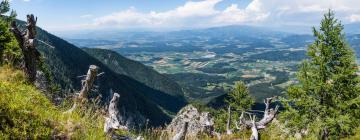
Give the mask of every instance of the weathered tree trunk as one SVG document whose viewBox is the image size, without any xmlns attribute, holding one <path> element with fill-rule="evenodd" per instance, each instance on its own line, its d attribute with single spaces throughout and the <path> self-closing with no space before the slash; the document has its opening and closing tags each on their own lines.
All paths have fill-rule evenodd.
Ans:
<svg viewBox="0 0 360 140">
<path fill-rule="evenodd" d="M 185 140 L 188 127 L 188 124 L 190 123 L 186 122 L 185 122 L 183 127 L 180 132 L 175 135 L 172 139 L 173 140 Z"/>
<path fill-rule="evenodd" d="M 82 88 L 81 90 L 78 98 L 81 99 L 87 99 L 88 94 L 91 89 L 92 89 L 93 85 L 94 82 L 97 76 L 98 71 L 98 67 L 94 65 L 90 65 L 90 66 L 85 79 L 83 80 L 82 81 Z"/>
<path fill-rule="evenodd" d="M 22 51 L 24 64 L 23 68 L 30 83 L 34 83 L 36 79 L 37 69 L 37 64 L 39 60 L 40 56 L 40 54 L 36 48 L 35 38 L 36 34 L 36 26 L 37 18 L 36 18 L 31 14 L 32 15 L 27 15 L 27 21 L 26 28 L 24 31 L 20 31 L 15 21 L 12 22 L 11 26 L 11 30 L 16 38 L 20 47 Z"/>
<path fill-rule="evenodd" d="M 278 110 L 278 106 L 275 107 L 275 109 L 270 109 L 270 105 L 272 101 L 275 98 L 273 97 L 271 98 L 267 98 L 264 100 L 264 104 L 266 105 L 263 118 L 257 123 L 258 126 L 262 126 L 264 127 L 274 119 L 276 114 L 277 114 Z"/>
<path fill-rule="evenodd" d="M 231 106 L 228 106 L 228 117 L 226 127 L 226 131 L 227 135 L 231 135 L 232 133 L 232 131 L 230 127 L 231 119 Z"/>
<path fill-rule="evenodd" d="M 70 109 L 63 113 L 70 113 L 77 108 L 77 105 L 82 103 L 82 101 L 87 100 L 87 97 L 89 92 L 92 88 L 95 80 L 98 75 L 97 76 L 98 68 L 98 67 L 94 65 L 90 65 L 89 69 L 86 76 L 84 80 L 82 80 L 82 88 L 80 92 L 78 97 L 75 98 L 74 103 L 71 109 Z M 82 77 L 84 76 L 79 76 Z"/>
<path fill-rule="evenodd" d="M 115 129 L 127 130 L 128 128 L 125 126 L 120 125 L 120 121 L 118 119 L 119 111 L 118 107 L 117 107 L 119 103 L 120 95 L 118 93 L 114 93 L 111 101 L 110 102 L 108 110 L 109 115 L 110 116 L 105 118 L 104 131 L 104 132 L 108 134 L 111 133 Z"/>
<path fill-rule="evenodd" d="M 253 116 L 253 118 L 251 118 L 252 124 L 252 129 L 251 127 L 252 133 L 252 134 L 250 138 L 250 140 L 259 140 L 258 129 L 255 122 L 256 116 Z"/>
<path fill-rule="evenodd" d="M 278 111 L 278 106 L 275 107 L 275 109 L 270 109 L 270 105 L 272 101 L 275 97 L 271 97 L 273 98 L 266 98 L 264 101 L 264 102 L 266 106 L 264 111 L 264 115 L 262 119 L 260 121 L 256 122 L 255 122 L 258 129 L 262 129 L 266 127 L 266 125 L 272 121 L 275 117 Z M 252 126 L 252 121 L 245 120 L 245 119 L 242 114 L 240 118 L 240 124 L 241 124 L 247 127 L 247 128 L 251 128 Z"/>
<path fill-rule="evenodd" d="M 265 128 L 267 124 L 271 122 L 275 117 L 278 111 L 278 106 L 275 107 L 275 109 L 270 109 L 270 105 L 272 101 L 275 97 L 271 97 L 273 98 L 267 98 L 264 100 L 265 108 L 264 115 L 262 119 L 260 121 L 256 122 L 255 120 L 255 116 L 252 118 L 250 117 L 251 120 L 245 120 L 243 113 L 242 114 L 240 118 L 239 123 L 247 128 L 251 128 L 252 132 L 253 132 L 251 138 L 249 139 L 253 140 L 257 140 L 259 139 L 258 130 L 261 129 Z"/>
</svg>

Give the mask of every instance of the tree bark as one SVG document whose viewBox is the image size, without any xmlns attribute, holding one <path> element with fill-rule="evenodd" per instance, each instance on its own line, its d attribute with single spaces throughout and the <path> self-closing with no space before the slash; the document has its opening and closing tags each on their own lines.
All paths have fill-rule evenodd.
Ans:
<svg viewBox="0 0 360 140">
<path fill-rule="evenodd" d="M 270 105 L 272 101 L 275 97 L 271 97 L 273 98 L 266 98 L 264 101 L 265 106 L 264 115 L 262 119 L 260 121 L 256 122 L 255 122 L 258 129 L 262 129 L 266 127 L 266 125 L 272 121 L 275 117 L 278 111 L 278 106 L 275 107 L 275 109 L 271 108 L 270 109 Z M 251 128 L 252 126 L 252 121 L 245 120 L 245 119 L 242 114 L 240 118 L 240 124 L 241 124 L 247 127 L 247 128 Z"/>
<path fill-rule="evenodd" d="M 254 115 L 252 119 L 251 117 L 252 125 L 251 129 L 252 131 L 252 136 L 251 134 L 250 140 L 259 140 L 258 129 L 255 122 L 256 116 Z"/>
<path fill-rule="evenodd" d="M 90 66 L 85 79 L 83 80 L 82 81 L 82 88 L 81 90 L 78 98 L 81 99 L 87 99 L 89 91 L 92 89 L 93 85 L 94 82 L 97 76 L 98 68 L 98 67 L 94 65 L 90 65 Z"/>
<path fill-rule="evenodd" d="M 32 15 L 27 15 L 27 21 L 26 28 L 24 31 L 20 31 L 18 27 L 17 26 L 16 21 L 11 22 L 11 30 L 16 38 L 19 45 L 22 51 L 24 64 L 23 69 L 30 83 L 34 83 L 36 79 L 37 67 L 38 62 L 40 57 L 40 54 L 36 48 L 35 38 L 36 36 L 36 25 L 37 19 L 34 15 L 30 14 Z"/>
<path fill-rule="evenodd" d="M 226 127 L 226 131 L 227 135 L 231 135 L 232 133 L 232 131 L 230 127 L 231 119 L 231 107 L 229 104 L 228 109 L 228 117 Z"/>
<path fill-rule="evenodd" d="M 86 76 L 84 80 L 81 81 L 82 87 L 78 97 L 75 97 L 74 99 L 74 103 L 71 109 L 70 109 L 63 113 L 70 113 L 76 109 L 79 103 L 80 105 L 84 102 L 81 101 L 87 100 L 87 97 L 90 90 L 92 89 L 93 85 L 94 82 L 97 76 L 98 67 L 94 65 L 90 65 L 89 69 Z M 81 77 L 83 77 L 82 75 Z"/>
<path fill-rule="evenodd" d="M 271 97 L 273 98 L 267 98 L 264 100 L 265 108 L 264 115 L 262 119 L 260 121 L 256 122 L 255 117 L 250 117 L 251 120 L 245 120 L 244 116 L 244 112 L 243 111 L 239 119 L 239 123 L 247 128 L 251 128 L 252 132 L 252 134 L 250 140 L 258 140 L 259 138 L 258 130 L 261 129 L 265 128 L 267 124 L 271 122 L 275 117 L 278 111 L 278 106 L 275 107 L 275 109 L 270 108 L 270 105 L 272 101 L 275 97 Z"/>
<path fill-rule="evenodd" d="M 120 125 L 120 121 L 118 119 L 119 111 L 118 107 L 117 107 L 119 103 L 120 95 L 118 93 L 114 93 L 108 109 L 109 117 L 106 117 L 105 120 L 104 128 L 104 132 L 108 134 L 112 132 L 112 130 L 117 129 L 127 130 L 127 127 L 125 126 Z"/>
</svg>

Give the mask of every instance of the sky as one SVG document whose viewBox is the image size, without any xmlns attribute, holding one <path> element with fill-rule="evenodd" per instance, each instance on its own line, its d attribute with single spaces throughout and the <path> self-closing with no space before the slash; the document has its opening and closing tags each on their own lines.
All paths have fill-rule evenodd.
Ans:
<svg viewBox="0 0 360 140">
<path fill-rule="evenodd" d="M 241 25 L 264 26 L 272 28 L 292 27 L 293 26 L 310 27 L 319 24 L 323 14 L 329 9 L 333 9 L 336 13 L 336 17 L 346 24 L 360 22 L 360 0 L 11 0 L 11 8 L 17 12 L 19 19 L 25 19 L 26 14 L 32 13 L 38 17 L 38 26 L 39 26 L 51 32 L 71 32 L 91 30 L 170 30 L 191 29 L 213 27 L 231 25 Z"/>
</svg>

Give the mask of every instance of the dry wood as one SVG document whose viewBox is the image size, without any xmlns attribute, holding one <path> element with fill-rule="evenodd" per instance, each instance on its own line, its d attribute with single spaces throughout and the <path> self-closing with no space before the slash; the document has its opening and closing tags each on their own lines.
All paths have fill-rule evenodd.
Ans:
<svg viewBox="0 0 360 140">
<path fill-rule="evenodd" d="M 276 106 L 275 109 L 271 108 L 270 109 L 270 105 L 273 99 L 275 99 L 275 97 L 270 97 L 272 98 L 266 98 L 264 101 L 265 106 L 264 115 L 262 119 L 260 121 L 256 122 L 255 122 L 258 129 L 262 129 L 266 127 L 266 125 L 272 121 L 275 117 L 278 111 L 279 106 Z M 245 119 L 243 114 L 242 114 L 239 121 L 240 124 L 246 126 L 247 128 L 251 128 L 252 126 L 252 121 L 246 120 Z"/>
<path fill-rule="evenodd" d="M 275 109 L 271 108 L 270 107 L 271 102 L 277 97 L 273 97 L 271 98 L 267 98 L 264 100 L 265 108 L 263 117 L 260 121 L 256 122 L 255 118 L 255 114 L 252 118 L 251 115 L 252 114 L 249 114 L 250 118 L 250 120 L 245 120 L 244 115 L 244 111 L 239 118 L 239 124 L 246 127 L 247 128 L 251 128 L 252 132 L 252 134 L 250 140 L 258 140 L 259 138 L 258 130 L 261 129 L 265 128 L 267 124 L 269 124 L 275 117 L 278 111 L 278 106 L 275 107 Z"/>
<path fill-rule="evenodd" d="M 87 99 L 88 94 L 91 90 L 93 86 L 93 84 L 97 76 L 98 71 L 98 67 L 94 65 L 90 65 L 90 66 L 85 79 L 83 80 L 82 81 L 82 88 L 79 95 L 79 99 Z"/>
<path fill-rule="evenodd" d="M 30 83 L 34 83 L 36 79 L 37 68 L 37 64 L 39 60 L 40 56 L 40 54 L 36 48 L 35 38 L 36 34 L 36 25 L 37 19 L 34 15 L 30 14 L 32 15 L 27 15 L 27 21 L 26 28 L 24 31 L 20 31 L 15 20 L 11 24 L 11 30 L 13 33 L 22 51 L 24 64 L 23 69 L 27 76 L 28 80 Z"/>
<path fill-rule="evenodd" d="M 109 115 L 110 116 L 105 118 L 104 131 L 104 132 L 108 134 L 113 132 L 112 131 L 116 129 L 126 130 L 129 129 L 125 126 L 121 125 L 119 119 L 118 120 L 119 111 L 118 107 L 117 107 L 119 103 L 120 95 L 118 93 L 114 93 L 111 101 L 110 102 L 108 110 Z"/>
<path fill-rule="evenodd" d="M 250 114 L 250 118 L 252 123 L 251 131 L 252 129 L 252 134 L 250 138 L 250 140 L 258 140 L 258 138 L 259 140 L 258 129 L 255 122 L 256 118 L 255 114 L 252 118 Z"/>
<path fill-rule="evenodd" d="M 227 135 L 231 135 L 232 133 L 232 131 L 230 127 L 231 119 L 231 107 L 229 104 L 228 109 L 228 117 L 226 127 L 226 133 Z"/>
</svg>

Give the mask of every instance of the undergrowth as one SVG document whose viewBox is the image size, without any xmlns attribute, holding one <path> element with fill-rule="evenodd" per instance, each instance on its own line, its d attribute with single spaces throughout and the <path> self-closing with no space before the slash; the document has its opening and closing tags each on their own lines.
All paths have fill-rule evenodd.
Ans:
<svg viewBox="0 0 360 140">
<path fill-rule="evenodd" d="M 33 86 L 26 83 L 25 76 L 23 72 L 10 67 L 11 66 L 4 66 L 0 68 L 0 139 L 55 139 L 53 138 L 62 139 L 107 139 L 107 138 L 103 131 L 103 125 L 104 119 L 102 114 L 96 107 L 91 104 L 87 105 L 86 109 L 81 108 L 77 109 L 70 113 L 63 113 L 69 108 L 54 106 L 44 94 L 40 92 Z"/>
<path fill-rule="evenodd" d="M 103 131 L 105 111 L 98 106 L 96 102 L 90 101 L 70 113 L 65 113 L 71 106 L 71 101 L 64 102 L 61 106 L 56 106 L 42 93 L 33 86 L 26 83 L 25 77 L 24 73 L 9 66 L 2 66 L 0 69 L 0 139 L 66 139 L 103 140 L 110 139 Z M 174 134 L 168 134 L 165 130 L 165 128 L 149 128 L 144 130 L 135 132 L 131 131 L 116 131 L 117 134 L 129 136 L 135 138 L 139 135 L 148 140 L 167 139 L 171 139 Z M 293 136 L 286 135 L 286 128 L 281 127 L 282 125 L 278 123 L 273 123 L 266 128 L 260 131 L 260 137 L 264 140 L 287 139 L 297 139 Z M 221 135 L 222 139 L 246 139 L 250 138 L 251 130 L 246 130 L 242 131 L 237 131 L 232 135 Z M 195 140 L 199 139 L 204 140 L 217 140 L 216 136 L 212 137 L 205 134 L 199 134 L 198 136 L 185 138 L 188 140 Z M 356 128 L 358 133 L 348 138 L 344 138 L 347 140 L 355 140 L 360 139 L 360 128 Z M 302 139 L 317 139 L 310 134 Z"/>
</svg>

